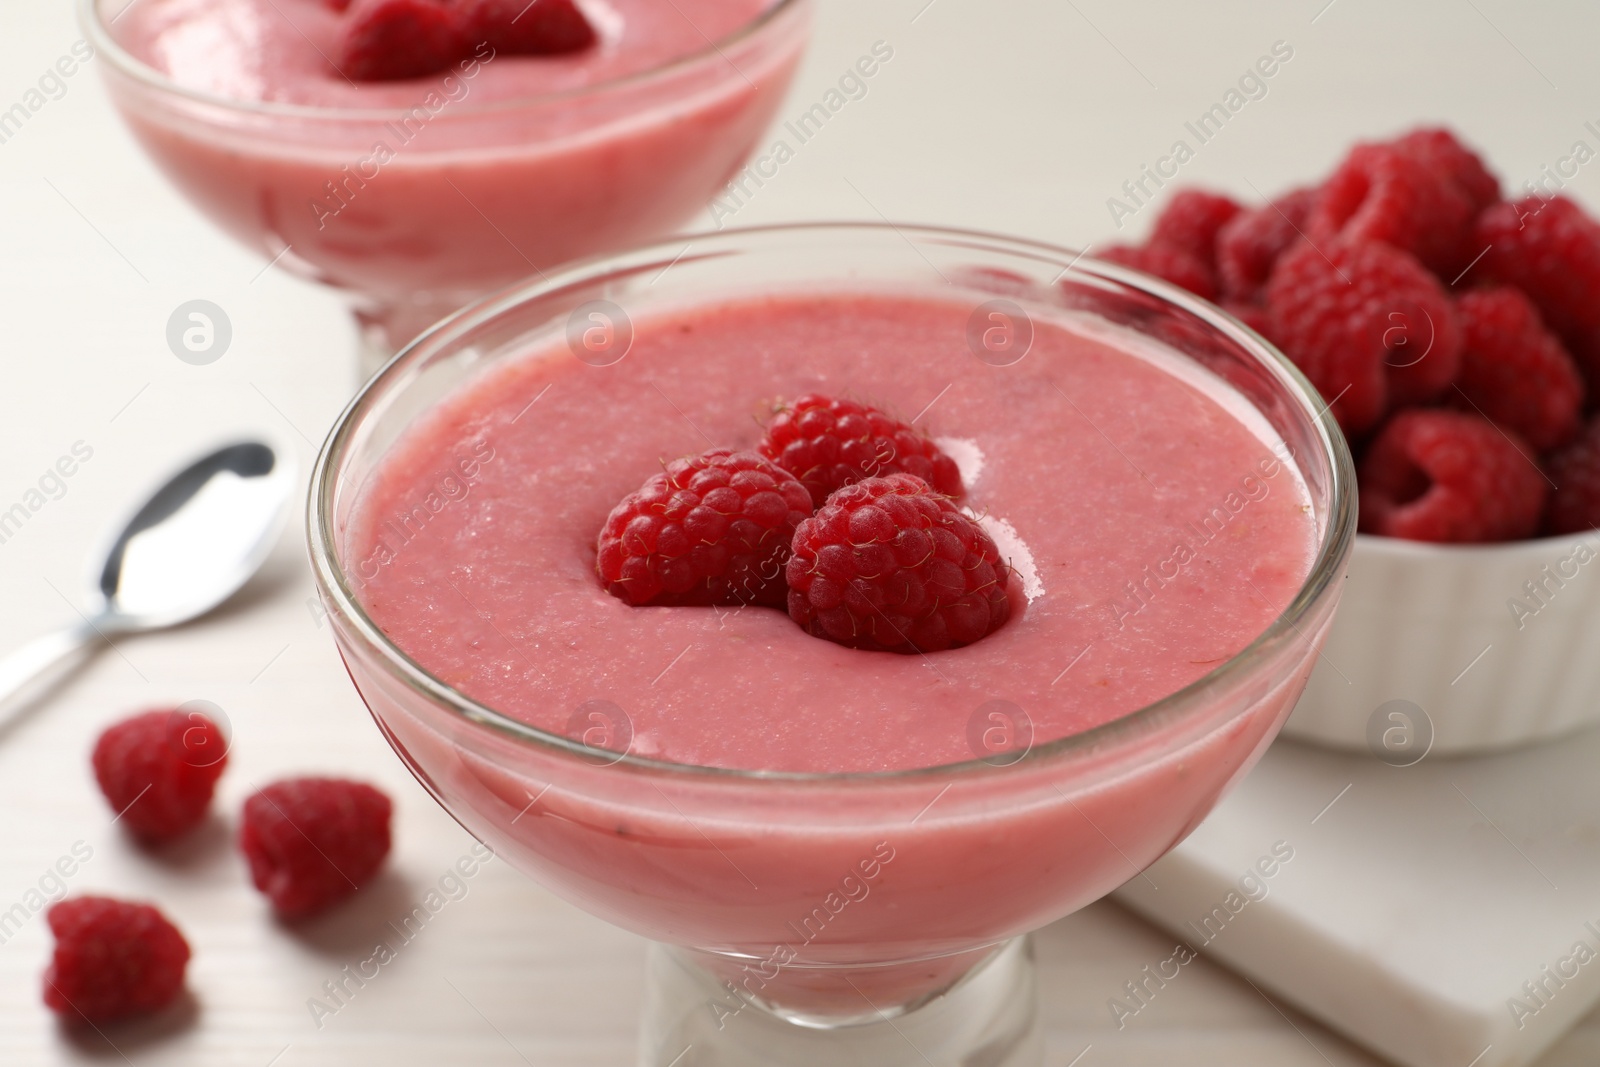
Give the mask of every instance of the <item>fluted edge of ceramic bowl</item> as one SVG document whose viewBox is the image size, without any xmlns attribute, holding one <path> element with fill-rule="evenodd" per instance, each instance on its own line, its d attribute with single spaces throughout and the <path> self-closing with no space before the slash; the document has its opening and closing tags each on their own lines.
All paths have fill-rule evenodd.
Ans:
<svg viewBox="0 0 1600 1067">
<path fill-rule="evenodd" d="M 1487 752 L 1555 738 L 1600 723 L 1600 530 L 1506 544 L 1469 546 L 1425 544 L 1365 535 L 1358 536 L 1339 612 L 1305 694 L 1283 729 L 1284 736 L 1345 748 L 1374 749 L 1396 706 L 1428 732 L 1432 752 L 1444 754 Z"/>
</svg>

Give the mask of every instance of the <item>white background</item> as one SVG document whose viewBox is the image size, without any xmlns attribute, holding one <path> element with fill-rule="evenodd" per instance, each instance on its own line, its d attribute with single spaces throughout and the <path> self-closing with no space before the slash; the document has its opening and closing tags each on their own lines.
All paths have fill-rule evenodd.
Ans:
<svg viewBox="0 0 1600 1067">
<path fill-rule="evenodd" d="M 177 633 L 122 642 L 0 738 L 0 911 L 79 839 L 95 851 L 71 887 L 158 900 L 193 941 L 192 1002 L 152 1023 L 114 1033 L 115 1046 L 60 1030 L 38 1001 L 48 937 L 40 919 L 0 947 L 0 1062 L 179 1064 L 302 1067 L 315 1064 L 631 1064 L 644 946 L 558 901 L 504 867 L 490 867 L 345 1009 L 316 1029 L 305 1002 L 345 964 L 358 962 L 471 842 L 408 778 L 370 723 L 313 614 L 297 527 L 262 578 L 226 613 Z M 1455 124 L 1515 187 L 1564 155 L 1600 112 L 1600 7 L 1488 0 L 1308 0 L 1185 4 L 1095 0 L 822 0 L 814 47 L 781 117 L 798 115 L 878 39 L 894 47 L 894 59 L 729 222 L 841 217 L 966 225 L 1083 246 L 1112 236 L 1106 199 L 1156 158 L 1278 39 L 1295 55 L 1182 173 L 1250 200 L 1322 174 L 1352 141 L 1430 119 Z M 0 552 L 0 649 L 73 618 L 88 552 L 155 473 L 218 437 L 259 432 L 285 444 L 304 467 L 354 384 L 354 336 L 336 297 L 288 277 L 216 233 L 167 186 L 117 123 L 91 64 L 0 150 L 0 510 L 18 500 L 79 439 L 95 456 Z M 1106 903 L 1049 928 L 1040 938 L 1051 1066 L 1367 1064 L 1365 1054 L 1207 963 L 1194 963 L 1119 1033 L 1105 1006 L 1126 980 L 1172 953 L 1169 938 Z M 398 797 L 397 852 L 388 875 L 356 906 L 291 933 L 269 920 L 229 842 L 237 805 L 259 782 L 303 769 L 355 773 L 382 783 Z M 232 717 L 236 746 L 212 824 L 155 859 L 130 847 L 110 821 L 87 770 L 87 748 L 100 726 L 143 705 L 212 699 Z M 67 0 L 8 0 L 0 21 L 0 111 L 14 103 L 80 36 Z M 175 360 L 164 339 L 170 311 L 194 297 L 216 301 L 233 320 L 233 347 L 217 364 L 197 368 Z M 1600 1023 L 1592 1020 L 1544 1061 L 1571 1066 L 1600 1060 Z M 1595 204 L 1600 161 L 1581 171 L 1572 188 Z M 1124 237 L 1148 226 L 1149 210 L 1135 217 Z"/>
</svg>

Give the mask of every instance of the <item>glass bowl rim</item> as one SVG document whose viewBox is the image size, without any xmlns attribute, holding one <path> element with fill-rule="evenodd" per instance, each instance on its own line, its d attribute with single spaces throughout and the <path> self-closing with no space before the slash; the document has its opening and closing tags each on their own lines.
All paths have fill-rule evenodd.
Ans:
<svg viewBox="0 0 1600 1067">
<path fill-rule="evenodd" d="M 336 122 L 392 122 L 411 115 L 420 102 L 409 107 L 347 108 L 236 99 L 185 86 L 126 51 L 109 31 L 109 24 L 101 16 L 102 0 L 77 0 L 78 16 L 97 54 L 106 57 L 118 72 L 162 93 L 220 109 L 244 114 Z M 473 116 L 513 111 L 559 101 L 577 99 L 650 82 L 717 56 L 732 65 L 722 50 L 755 36 L 788 12 L 806 5 L 810 0 L 776 0 L 770 7 L 732 32 L 693 51 L 645 69 L 577 88 L 456 107 L 449 112 L 453 116 Z M 129 0 L 123 11 L 140 0 Z"/>
<path fill-rule="evenodd" d="M 466 722 L 550 754 L 560 754 L 621 768 L 692 775 L 709 779 L 799 782 L 897 782 L 927 777 L 1035 767 L 1048 758 L 1082 752 L 1145 728 L 1182 720 L 1193 705 L 1203 707 L 1203 694 L 1253 667 L 1290 636 L 1308 640 L 1297 625 L 1341 577 L 1356 535 L 1355 476 L 1351 454 L 1332 414 L 1308 379 L 1267 340 L 1216 306 L 1166 281 L 1059 246 L 983 231 L 910 224 L 818 221 L 725 229 L 677 236 L 573 262 L 470 304 L 415 338 L 364 384 L 339 415 L 318 453 L 308 486 L 307 537 L 315 581 L 326 604 L 378 654 L 389 673 L 414 692 Z M 1243 649 L 1187 686 L 1099 726 L 1035 746 L 1014 763 L 978 758 L 928 766 L 880 771 L 816 772 L 757 770 L 681 763 L 598 749 L 531 725 L 474 700 L 433 676 L 405 652 L 365 613 L 335 556 L 332 505 L 336 471 L 347 454 L 353 433 L 372 407 L 419 357 L 532 300 L 611 272 L 616 266 L 656 254 L 662 263 L 682 259 L 682 246 L 726 246 L 694 257 L 738 254 L 743 249 L 725 247 L 798 233 L 891 234 L 915 247 L 914 238 L 1031 257 L 1065 265 L 1062 275 L 1075 271 L 1111 281 L 1185 311 L 1246 351 L 1282 385 L 1308 420 L 1329 464 L 1328 520 L 1309 573 L 1287 608 Z"/>
</svg>

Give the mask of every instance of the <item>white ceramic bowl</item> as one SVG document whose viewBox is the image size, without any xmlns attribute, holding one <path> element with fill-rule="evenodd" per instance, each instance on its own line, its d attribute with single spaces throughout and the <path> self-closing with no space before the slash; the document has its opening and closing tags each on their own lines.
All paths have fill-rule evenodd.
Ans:
<svg viewBox="0 0 1600 1067">
<path fill-rule="evenodd" d="M 1431 750 L 1437 754 L 1494 750 L 1551 738 L 1600 722 L 1600 530 L 1580 534 L 1488 546 L 1446 546 L 1363 535 L 1358 537 L 1341 606 L 1306 693 L 1282 731 L 1283 735 L 1340 747 L 1370 749 L 1392 762 L 1414 762 Z"/>
</svg>

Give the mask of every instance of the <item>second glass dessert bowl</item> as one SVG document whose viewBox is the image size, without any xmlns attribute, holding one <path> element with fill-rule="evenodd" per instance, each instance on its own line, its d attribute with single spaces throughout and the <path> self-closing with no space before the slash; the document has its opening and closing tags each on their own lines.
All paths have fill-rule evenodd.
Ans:
<svg viewBox="0 0 1600 1067">
<path fill-rule="evenodd" d="M 151 0 L 80 0 L 80 18 L 100 58 L 112 100 L 146 151 L 192 202 L 226 232 L 287 270 L 347 292 L 362 329 L 368 371 L 424 328 L 479 296 L 569 260 L 650 240 L 670 232 L 704 207 L 735 173 L 770 122 L 802 52 L 810 17 L 810 0 L 772 0 L 755 19 L 719 40 L 697 39 L 689 53 L 640 71 L 561 91 L 484 98 L 483 85 L 507 65 L 545 62 L 544 57 L 476 55 L 439 75 L 407 82 L 362 83 L 381 104 L 345 106 L 365 95 L 339 83 L 339 106 L 231 98 L 183 84 L 132 54 L 123 44 L 130 23 Z M 276 3 L 273 17 L 289 18 Z"/>
<path fill-rule="evenodd" d="M 698 236 L 690 253 L 667 243 L 577 265 L 468 309 L 421 337 L 366 386 L 338 422 L 313 472 L 309 532 L 315 575 L 350 675 L 391 745 L 440 804 L 497 853 L 578 906 L 656 942 L 641 1064 L 1036 1064 L 1042 1061 L 1027 934 L 1103 896 L 1184 839 L 1270 743 L 1302 690 L 1333 616 L 1355 529 L 1354 481 L 1343 440 L 1313 390 L 1276 351 L 1215 308 L 1160 282 L 1047 245 L 975 233 L 872 225 L 806 225 Z M 970 758 L 889 771 L 814 772 L 696 765 L 645 756 L 626 711 L 606 699 L 547 709 L 533 691 L 522 718 L 468 696 L 466 681 L 432 673 L 376 622 L 362 596 L 385 560 L 353 542 L 357 513 L 381 466 L 470 381 L 532 351 L 589 365 L 603 391 L 605 369 L 625 365 L 635 324 L 661 310 L 814 291 L 931 295 L 973 310 L 961 344 L 998 376 L 1029 354 L 1020 337 L 1056 319 L 1156 350 L 1181 373 L 1226 383 L 1305 484 L 1310 567 L 1285 607 L 1254 640 L 1177 691 L 1093 729 L 1036 740 L 1005 706 L 960 723 Z M 751 731 L 784 721 L 782 696 L 743 717 Z M 535 672 L 572 669 L 533 641 L 522 654 Z M 471 597 L 508 576 L 476 572 L 473 589 L 438 595 Z M 510 621 L 473 611 L 500 635 L 520 633 Z M 852 657 L 893 655 L 842 650 L 837 670 L 851 671 Z M 1078 650 L 1059 649 L 1061 662 L 1039 666 L 1053 676 Z M 992 678 L 992 694 L 1014 692 L 1007 677 Z"/>
</svg>

